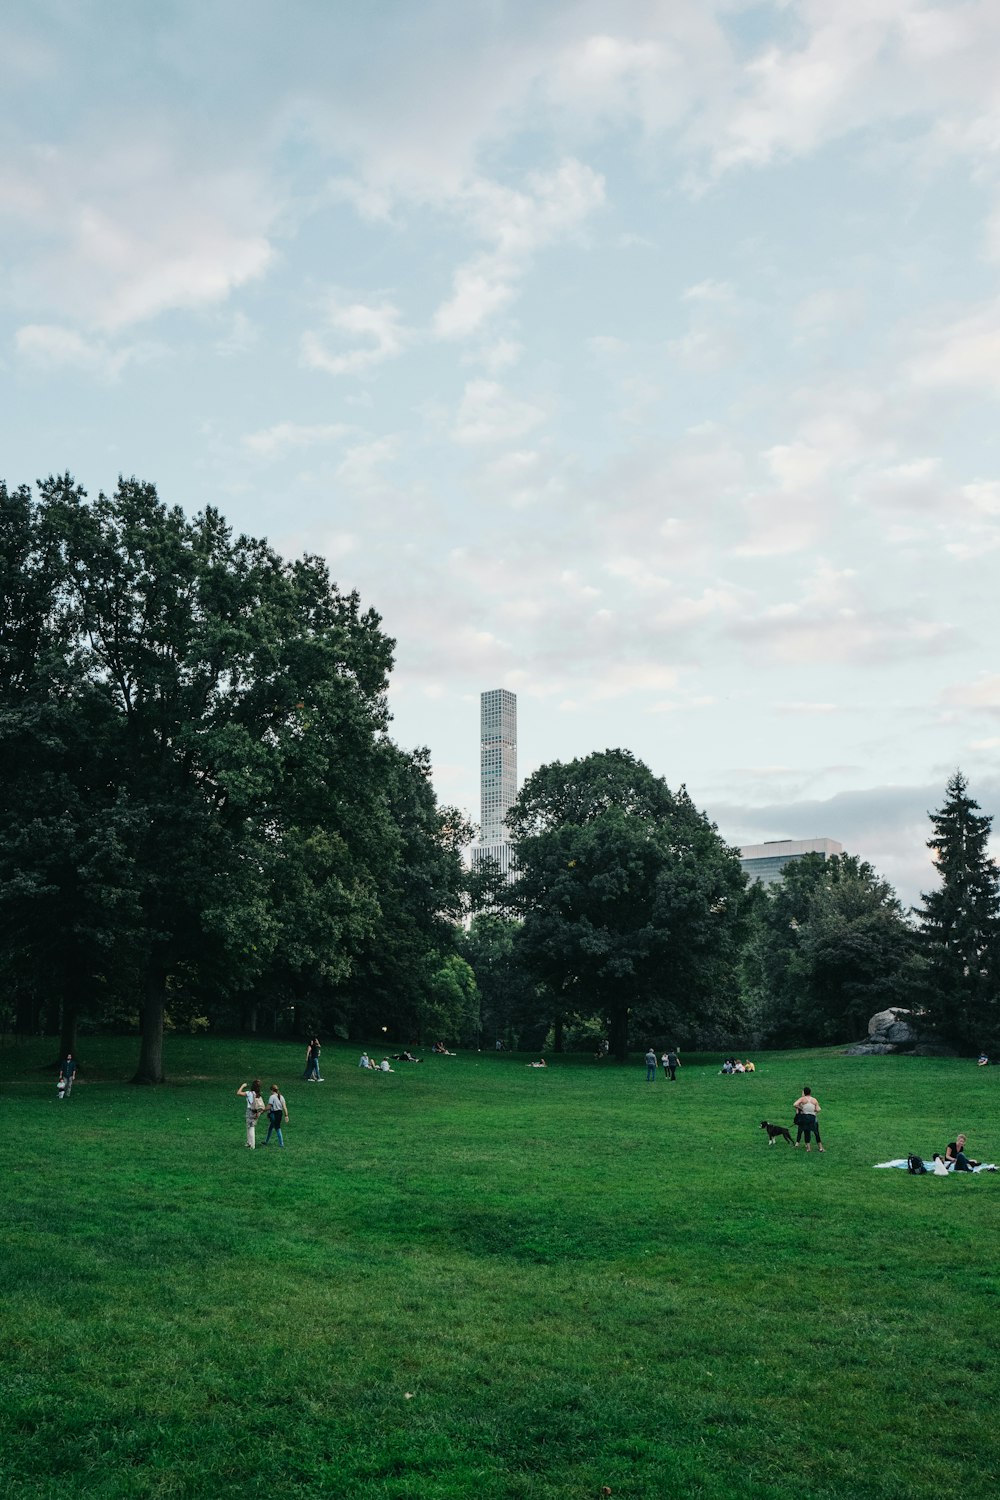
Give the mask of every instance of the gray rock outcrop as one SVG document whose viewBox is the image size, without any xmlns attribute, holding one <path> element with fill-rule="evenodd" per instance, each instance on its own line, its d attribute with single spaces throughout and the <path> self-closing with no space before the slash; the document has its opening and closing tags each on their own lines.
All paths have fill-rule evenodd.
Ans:
<svg viewBox="0 0 1000 1500">
<path fill-rule="evenodd" d="M 869 1022 L 867 1040 L 853 1045 L 845 1049 L 845 1055 L 854 1056 L 881 1055 L 911 1051 L 920 1043 L 921 1037 L 910 1010 L 900 1007 L 890 1007 L 873 1015 Z"/>
</svg>

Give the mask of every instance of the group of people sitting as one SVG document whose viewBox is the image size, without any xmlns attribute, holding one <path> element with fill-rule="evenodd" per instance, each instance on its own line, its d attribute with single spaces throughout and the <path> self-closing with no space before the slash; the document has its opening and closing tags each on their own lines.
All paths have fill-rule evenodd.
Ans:
<svg viewBox="0 0 1000 1500">
<path fill-rule="evenodd" d="M 449 1051 L 443 1042 L 439 1041 L 432 1045 L 432 1053 L 441 1056 L 456 1056 L 457 1054 Z"/>
<path fill-rule="evenodd" d="M 370 1058 L 366 1051 L 363 1051 L 360 1057 L 358 1067 L 364 1069 L 386 1073 L 396 1071 L 390 1067 L 389 1057 L 384 1057 L 379 1063 L 374 1058 Z"/>
<path fill-rule="evenodd" d="M 726 1075 L 752 1073 L 756 1071 L 754 1063 L 748 1059 L 744 1061 L 732 1058 L 727 1058 L 724 1062 L 721 1068 L 721 1073 Z"/>
</svg>

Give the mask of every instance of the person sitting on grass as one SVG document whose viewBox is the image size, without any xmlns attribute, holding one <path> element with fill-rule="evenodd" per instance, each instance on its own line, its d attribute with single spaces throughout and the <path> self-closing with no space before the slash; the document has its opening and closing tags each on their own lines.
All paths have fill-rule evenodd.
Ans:
<svg viewBox="0 0 1000 1500">
<path fill-rule="evenodd" d="M 733 1070 L 735 1074 L 743 1074 L 746 1070 L 744 1064 L 738 1058 L 734 1061 Z"/>
<path fill-rule="evenodd" d="M 744 1061 L 744 1072 L 750 1074 L 755 1073 L 755 1064 L 749 1059 Z"/>
<path fill-rule="evenodd" d="M 734 1063 L 730 1058 L 724 1061 L 720 1071 L 723 1075 L 732 1075 L 734 1071 Z"/>
<path fill-rule="evenodd" d="M 380 1067 L 380 1071 L 384 1073 L 394 1072 L 395 1070 L 391 1068 L 388 1057 L 384 1057 L 381 1062 Z"/>
<path fill-rule="evenodd" d="M 959 1172 L 970 1172 L 981 1164 L 966 1157 L 965 1153 L 966 1135 L 958 1134 L 955 1140 L 946 1146 L 945 1160 L 952 1165 L 952 1170 Z"/>
<path fill-rule="evenodd" d="M 986 1066 L 989 1064 L 989 1060 L 988 1056 L 985 1052 L 981 1052 L 978 1058 L 978 1066 Z"/>
</svg>

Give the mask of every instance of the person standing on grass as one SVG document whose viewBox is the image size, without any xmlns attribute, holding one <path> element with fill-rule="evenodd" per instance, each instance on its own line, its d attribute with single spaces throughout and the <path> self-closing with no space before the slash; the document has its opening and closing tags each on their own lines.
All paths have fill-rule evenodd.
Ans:
<svg viewBox="0 0 1000 1500">
<path fill-rule="evenodd" d="M 655 1051 L 650 1047 L 645 1055 L 646 1069 L 646 1082 L 655 1082 L 657 1069 L 657 1061 Z"/>
<path fill-rule="evenodd" d="M 670 1081 L 676 1081 L 676 1070 L 681 1065 L 678 1053 L 675 1048 L 671 1048 L 663 1056 L 663 1063 L 665 1078 Z"/>
<path fill-rule="evenodd" d="M 77 1063 L 72 1053 L 68 1053 L 65 1059 L 61 1060 L 60 1067 L 59 1082 L 62 1086 L 61 1097 L 65 1099 L 70 1096 L 77 1069 Z"/>
<path fill-rule="evenodd" d="M 311 1039 L 307 1050 L 306 1069 L 304 1076 L 305 1081 L 312 1081 L 319 1082 L 323 1081 L 320 1075 L 320 1062 L 321 1044 L 318 1036 L 314 1035 Z"/>
<path fill-rule="evenodd" d="M 269 1123 L 267 1135 L 264 1144 L 265 1148 L 269 1143 L 272 1133 L 276 1133 L 279 1147 L 284 1148 L 282 1129 L 283 1122 L 287 1125 L 289 1119 L 286 1102 L 279 1089 L 278 1084 L 272 1084 L 270 1096 L 267 1101 L 267 1108 Z"/>
<path fill-rule="evenodd" d="M 248 1149 L 255 1150 L 255 1129 L 257 1121 L 264 1112 L 266 1107 L 262 1094 L 262 1085 L 260 1079 L 254 1079 L 252 1084 L 241 1084 L 236 1092 L 238 1096 L 244 1096 L 246 1100 L 246 1145 Z"/>
<path fill-rule="evenodd" d="M 811 1151 L 811 1137 L 815 1135 L 819 1151 L 824 1152 L 819 1130 L 818 1117 L 821 1107 L 809 1087 L 805 1085 L 801 1096 L 794 1102 L 795 1122 L 797 1129 L 797 1137 L 794 1145 L 799 1146 L 804 1134 L 806 1142 L 806 1152 Z"/>
</svg>

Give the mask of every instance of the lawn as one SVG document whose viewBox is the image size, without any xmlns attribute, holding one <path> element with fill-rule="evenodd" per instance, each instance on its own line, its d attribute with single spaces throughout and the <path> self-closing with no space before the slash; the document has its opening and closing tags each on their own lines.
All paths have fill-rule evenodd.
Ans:
<svg viewBox="0 0 1000 1500">
<path fill-rule="evenodd" d="M 4 1120 L 0 1494 L 6 1497 L 343 1496 L 374 1500 L 516 1497 L 703 1497 L 707 1500 L 939 1500 L 995 1496 L 1000 1475 L 997 1244 L 1000 1174 L 939 1180 L 871 1170 L 875 1160 L 938 1149 L 965 1128 L 973 1156 L 1000 1161 L 999 1070 L 951 1059 L 846 1058 L 834 1052 L 760 1054 L 756 1077 L 720 1077 L 717 1060 L 687 1058 L 675 1084 L 647 1085 L 640 1059 L 625 1067 L 573 1057 L 536 1072 L 517 1057 L 465 1054 L 375 1076 L 357 1071 L 357 1049 L 325 1047 L 323 1085 L 301 1084 L 302 1047 L 270 1042 L 170 1039 L 170 1084 L 154 1091 L 125 1084 L 135 1040 L 85 1039 L 80 1083 L 65 1103 L 37 1070 L 52 1043 L 0 1048 L 0 1106 Z M 246 1151 L 238 1083 L 256 1074 L 284 1085 L 291 1117 L 286 1150 Z M 786 1122 L 803 1083 L 821 1100 L 826 1155 L 768 1145 L 759 1120 Z"/>
</svg>

